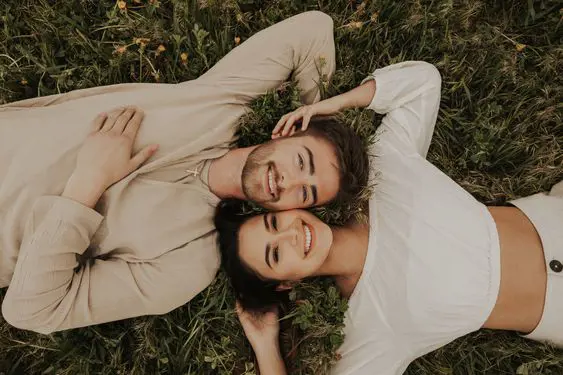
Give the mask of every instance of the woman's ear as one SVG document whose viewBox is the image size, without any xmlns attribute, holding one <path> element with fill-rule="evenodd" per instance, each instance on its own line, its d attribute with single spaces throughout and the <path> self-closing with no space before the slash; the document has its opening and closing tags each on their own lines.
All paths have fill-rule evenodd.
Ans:
<svg viewBox="0 0 563 375">
<path fill-rule="evenodd" d="M 297 283 L 298 282 L 290 281 L 283 281 L 285 282 L 281 282 L 276 288 L 276 292 L 277 290 L 279 292 L 293 289 L 293 288 Z"/>
</svg>

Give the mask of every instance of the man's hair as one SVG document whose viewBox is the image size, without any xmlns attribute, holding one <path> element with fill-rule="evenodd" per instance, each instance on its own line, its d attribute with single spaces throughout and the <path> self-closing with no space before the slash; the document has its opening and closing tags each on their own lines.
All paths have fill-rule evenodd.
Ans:
<svg viewBox="0 0 563 375">
<path fill-rule="evenodd" d="M 231 198 L 220 201 L 216 209 L 214 223 L 218 233 L 218 245 L 221 255 L 222 266 L 234 290 L 235 296 L 244 310 L 256 313 L 265 312 L 274 305 L 278 305 L 288 300 L 288 292 L 276 290 L 282 282 L 275 280 L 267 280 L 261 277 L 241 260 L 239 245 L 239 233 L 242 225 L 255 214 L 243 214 L 243 201 Z"/>
<path fill-rule="evenodd" d="M 310 121 L 307 129 L 303 132 L 299 131 L 293 136 L 313 136 L 324 140 L 330 143 L 336 154 L 338 164 L 339 178 L 339 189 L 337 195 L 330 203 L 345 207 L 350 206 L 353 202 L 359 198 L 363 190 L 367 187 L 369 178 L 369 159 L 365 144 L 352 128 L 332 117 L 313 117 Z"/>
</svg>

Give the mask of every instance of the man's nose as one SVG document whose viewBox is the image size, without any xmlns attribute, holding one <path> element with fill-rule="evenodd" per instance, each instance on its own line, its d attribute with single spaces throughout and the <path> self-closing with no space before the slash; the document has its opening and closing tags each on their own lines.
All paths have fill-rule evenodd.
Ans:
<svg viewBox="0 0 563 375">
<path fill-rule="evenodd" d="M 280 175 L 279 187 L 284 190 L 288 190 L 297 187 L 301 188 L 304 185 L 308 184 L 307 178 L 304 174 L 296 173 L 292 174 L 287 172 L 285 172 Z"/>
</svg>

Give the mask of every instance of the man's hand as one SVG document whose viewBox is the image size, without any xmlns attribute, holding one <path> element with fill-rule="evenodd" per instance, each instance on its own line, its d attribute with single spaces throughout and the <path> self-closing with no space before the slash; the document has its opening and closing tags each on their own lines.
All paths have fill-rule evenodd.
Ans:
<svg viewBox="0 0 563 375">
<path fill-rule="evenodd" d="M 89 207 L 93 207 L 106 189 L 138 168 L 158 149 L 158 145 L 149 145 L 135 155 L 131 155 L 134 142 L 144 116 L 143 112 L 139 109 L 130 107 L 115 110 L 107 114 L 101 114 L 92 122 L 92 129 L 78 153 L 76 167 L 67 184 L 63 196 L 73 199 Z"/>
</svg>

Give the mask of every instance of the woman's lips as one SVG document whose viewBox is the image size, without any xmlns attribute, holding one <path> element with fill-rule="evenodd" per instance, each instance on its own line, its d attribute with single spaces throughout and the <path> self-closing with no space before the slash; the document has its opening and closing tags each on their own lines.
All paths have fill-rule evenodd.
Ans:
<svg viewBox="0 0 563 375">
<path fill-rule="evenodd" d="M 304 234 L 305 236 L 304 245 L 304 249 L 305 257 L 306 257 L 310 254 L 312 249 L 313 249 L 313 239 L 314 235 L 313 228 L 307 224 L 303 223 Z"/>
</svg>

